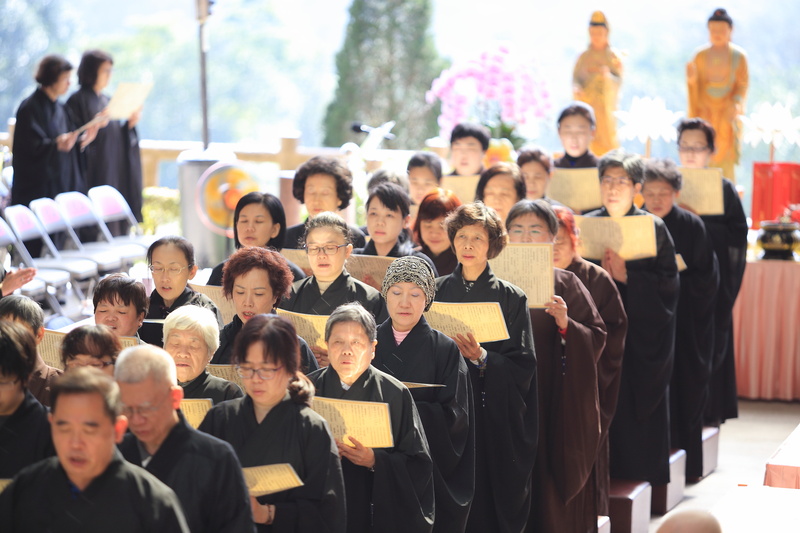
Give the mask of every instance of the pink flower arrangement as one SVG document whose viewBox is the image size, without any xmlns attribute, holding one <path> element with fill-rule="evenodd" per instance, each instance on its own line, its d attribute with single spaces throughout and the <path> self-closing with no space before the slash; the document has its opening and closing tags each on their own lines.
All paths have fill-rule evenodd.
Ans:
<svg viewBox="0 0 800 533">
<path fill-rule="evenodd" d="M 448 138 L 453 128 L 460 122 L 471 121 L 483 124 L 495 131 L 513 131 L 516 127 L 544 117 L 550 107 L 550 98 L 544 82 L 536 79 L 532 64 L 523 61 L 514 54 L 508 45 L 500 44 L 494 50 L 485 51 L 477 58 L 456 64 L 445 70 L 433 82 L 431 88 L 426 94 L 426 101 L 432 105 L 438 98 L 441 102 L 441 115 L 437 118 L 442 138 Z"/>
</svg>

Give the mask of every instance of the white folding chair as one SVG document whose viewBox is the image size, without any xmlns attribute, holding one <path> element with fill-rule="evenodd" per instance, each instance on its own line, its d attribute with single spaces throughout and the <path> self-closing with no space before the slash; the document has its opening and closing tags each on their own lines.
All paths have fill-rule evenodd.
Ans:
<svg viewBox="0 0 800 533">
<path fill-rule="evenodd" d="M 127 221 L 134 230 L 135 235 L 127 236 L 129 235 L 113 237 L 118 242 L 132 242 L 148 247 L 157 240 L 157 236 L 144 235 L 140 226 L 127 201 L 119 191 L 109 185 L 101 185 L 92 188 L 88 191 L 88 195 L 91 200 L 98 215 L 105 223 L 121 221 Z"/>
</svg>

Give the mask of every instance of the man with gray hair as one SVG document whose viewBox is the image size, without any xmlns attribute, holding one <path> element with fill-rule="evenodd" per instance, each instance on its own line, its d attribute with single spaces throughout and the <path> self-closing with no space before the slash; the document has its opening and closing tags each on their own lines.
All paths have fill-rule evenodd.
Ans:
<svg viewBox="0 0 800 533">
<path fill-rule="evenodd" d="M 124 457 L 133 464 L 142 466 L 175 491 L 180 501 L 192 532 L 231 532 L 254 531 L 249 499 L 240 464 L 229 444 L 198 431 L 190 426 L 179 409 L 184 390 L 177 384 L 175 364 L 169 354 L 161 348 L 147 345 L 129 348 L 120 353 L 115 366 L 115 377 L 119 385 L 123 412 L 127 416 L 131 433 L 126 435 L 119 447 Z"/>
</svg>

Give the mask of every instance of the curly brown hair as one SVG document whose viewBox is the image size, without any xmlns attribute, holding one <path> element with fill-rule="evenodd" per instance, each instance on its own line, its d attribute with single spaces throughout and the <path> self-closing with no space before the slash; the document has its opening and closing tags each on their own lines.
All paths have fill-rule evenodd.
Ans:
<svg viewBox="0 0 800 533">
<path fill-rule="evenodd" d="M 222 286 L 224 295 L 228 298 L 232 297 L 233 286 L 236 278 L 244 275 L 254 269 L 261 269 L 267 272 L 270 284 L 275 301 L 273 308 L 279 304 L 282 298 L 288 295 L 293 281 L 293 275 L 285 258 L 277 251 L 260 247 L 245 247 L 238 250 L 231 255 L 223 269 Z"/>
<path fill-rule="evenodd" d="M 299 202 L 304 203 L 304 192 L 307 179 L 311 176 L 317 174 L 322 174 L 332 176 L 336 183 L 336 189 L 340 204 L 338 209 L 342 210 L 348 207 L 353 194 L 352 175 L 350 171 L 342 161 L 336 158 L 332 157 L 315 156 L 304 163 L 296 169 L 292 187 L 292 191 L 293 195 Z"/>
<path fill-rule="evenodd" d="M 445 222 L 451 246 L 455 248 L 454 243 L 457 232 L 464 227 L 474 225 L 480 225 L 487 231 L 489 243 L 487 258 L 492 259 L 498 256 L 506 246 L 506 232 L 503 223 L 495 211 L 479 201 L 461 205 L 446 217 Z"/>
</svg>

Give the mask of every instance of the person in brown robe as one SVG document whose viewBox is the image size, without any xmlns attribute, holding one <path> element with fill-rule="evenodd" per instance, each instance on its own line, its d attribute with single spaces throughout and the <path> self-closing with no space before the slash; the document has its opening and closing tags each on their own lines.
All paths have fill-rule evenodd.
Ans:
<svg viewBox="0 0 800 533">
<path fill-rule="evenodd" d="M 562 268 L 574 273 L 588 290 L 604 322 L 607 334 L 605 346 L 597 364 L 598 393 L 600 412 L 600 438 L 593 476 L 596 484 L 597 514 L 606 517 L 609 513 L 610 470 L 609 461 L 609 428 L 615 414 L 620 384 L 623 357 L 628 324 L 627 315 L 617 287 L 610 275 L 602 268 L 580 257 L 577 248 L 579 237 L 573 214 L 567 207 L 554 207 L 559 224 L 558 232 L 554 245 L 554 261 L 557 268 Z"/>
<path fill-rule="evenodd" d="M 596 458 L 600 435 L 600 420 L 596 364 L 605 345 L 605 325 L 588 291 L 573 273 L 555 267 L 554 273 L 555 281 L 553 300 L 543 309 L 529 309 L 538 364 L 539 424 L 539 445 L 533 475 L 533 497 L 526 532 L 543 532 L 584 533 L 596 530 L 597 519 L 595 483 L 591 476 Z M 512 208 L 506 222 L 511 243 L 552 243 L 557 235 L 558 221 L 549 202 L 538 200 L 521 200 Z"/>
</svg>

